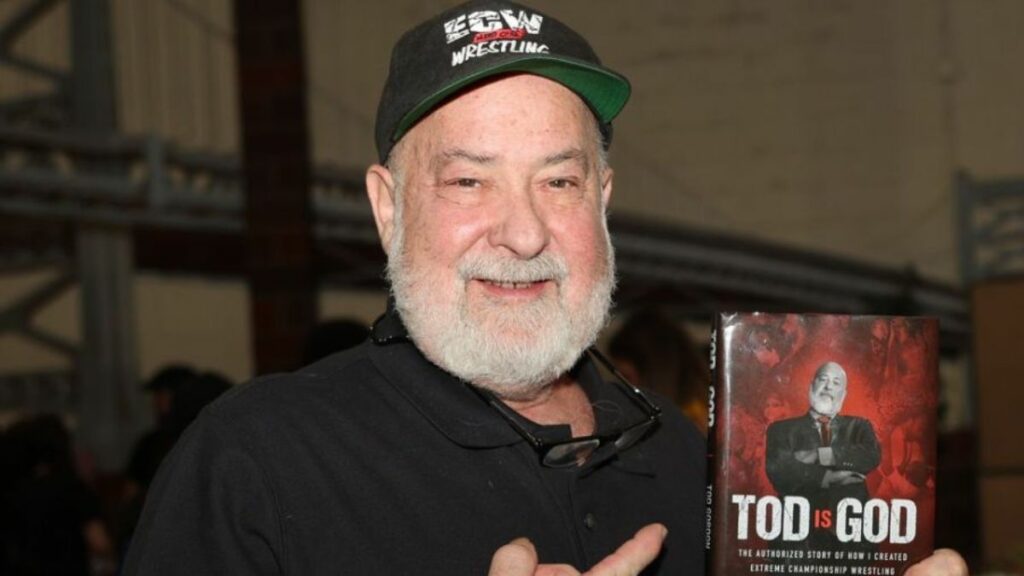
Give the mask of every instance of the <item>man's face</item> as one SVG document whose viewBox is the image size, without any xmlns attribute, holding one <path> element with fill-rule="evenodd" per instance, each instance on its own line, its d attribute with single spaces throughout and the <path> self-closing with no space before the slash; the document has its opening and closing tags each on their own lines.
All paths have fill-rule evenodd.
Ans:
<svg viewBox="0 0 1024 576">
<path fill-rule="evenodd" d="M 512 399 L 526 399 L 569 369 L 605 323 L 614 281 L 611 249 L 604 221 L 604 204 L 611 190 L 611 172 L 601 164 L 599 136 L 591 113 L 576 95 L 556 83 L 533 75 L 514 75 L 487 83 L 446 103 L 414 127 L 400 142 L 392 168 L 400 189 L 393 226 L 380 228 L 389 253 L 389 272 L 397 306 L 414 340 L 429 359 L 456 375 Z"/>
<path fill-rule="evenodd" d="M 846 395 L 847 385 L 847 377 L 843 368 L 834 362 L 830 362 L 821 366 L 816 373 L 810 389 L 810 402 L 813 409 L 820 414 L 827 416 L 833 416 L 840 411 Z"/>
</svg>

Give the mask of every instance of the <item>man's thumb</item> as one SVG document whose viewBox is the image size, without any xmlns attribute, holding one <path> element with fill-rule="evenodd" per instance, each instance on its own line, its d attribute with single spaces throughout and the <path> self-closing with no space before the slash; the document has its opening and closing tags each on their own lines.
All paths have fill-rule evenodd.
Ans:
<svg viewBox="0 0 1024 576">
<path fill-rule="evenodd" d="M 527 538 L 518 538 L 496 550 L 487 576 L 533 576 L 539 561 L 535 547 Z"/>
</svg>

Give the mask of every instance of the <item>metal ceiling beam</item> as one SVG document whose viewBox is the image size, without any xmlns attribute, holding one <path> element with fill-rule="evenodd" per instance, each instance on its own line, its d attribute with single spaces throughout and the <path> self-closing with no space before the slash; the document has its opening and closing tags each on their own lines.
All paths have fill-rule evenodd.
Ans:
<svg viewBox="0 0 1024 576">
<path fill-rule="evenodd" d="M 13 13 L 0 29 L 0 52 L 8 52 L 12 50 L 14 44 L 36 21 L 44 16 L 59 0 L 33 0 L 22 5 L 20 10 Z"/>
<path fill-rule="evenodd" d="M 0 309 L 0 334 L 7 332 L 16 332 L 58 353 L 74 359 L 79 351 L 78 346 L 62 337 L 33 326 L 33 321 L 38 311 L 64 293 L 75 281 L 73 274 L 63 271 L 57 276 Z"/>
<path fill-rule="evenodd" d="M 0 66 L 12 67 L 19 72 L 44 79 L 50 84 L 50 89 L 45 92 L 19 96 L 0 101 L 0 122 L 21 123 L 42 126 L 60 125 L 67 121 L 68 101 L 64 98 L 71 75 L 66 71 L 28 57 L 16 53 L 15 46 L 20 38 L 32 28 L 38 21 L 45 17 L 60 0 L 33 0 L 23 3 L 20 7 L 9 14 L 7 20 L 0 24 Z"/>
<path fill-rule="evenodd" d="M 0 155 L 18 153 L 36 161 L 0 170 L 0 212 L 73 222 L 83 220 L 133 226 L 145 266 L 191 267 L 209 274 L 220 260 L 225 274 L 238 274 L 239 250 L 244 250 L 242 204 L 239 162 L 231 157 L 186 153 L 155 138 L 108 140 L 93 143 L 35 133 L 0 131 Z M 650 297 L 668 299 L 698 314 L 710 314 L 716 306 L 747 309 L 867 313 L 913 313 L 939 316 L 951 348 L 964 349 L 969 331 L 969 316 L 963 293 L 955 287 L 918 278 L 911 271 L 888 268 L 789 247 L 614 214 L 609 225 L 618 256 L 620 280 L 619 302 L 627 306 Z M 309 194 L 313 205 L 318 275 L 324 283 L 382 287 L 383 256 L 363 189 L 362 170 L 314 167 Z M 190 263 L 177 255 L 159 256 L 157 238 L 175 232 L 175 242 L 188 243 L 187 236 L 195 236 L 199 244 L 224 248 L 207 250 L 202 262 Z M 90 168 L 102 159 L 119 161 L 123 186 L 98 186 Z M 49 159 L 66 158 L 74 170 L 61 169 Z M 50 170 L 49 181 L 33 171 Z M 81 174 L 90 185 L 75 183 Z"/>
</svg>

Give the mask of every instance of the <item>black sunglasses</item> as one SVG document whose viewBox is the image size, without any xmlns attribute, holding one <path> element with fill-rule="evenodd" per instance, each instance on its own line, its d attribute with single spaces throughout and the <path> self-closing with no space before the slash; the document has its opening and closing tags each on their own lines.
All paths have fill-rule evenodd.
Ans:
<svg viewBox="0 0 1024 576">
<path fill-rule="evenodd" d="M 640 389 L 630 383 L 614 366 L 608 359 L 595 348 L 590 348 L 586 351 L 616 377 L 614 383 L 632 400 L 642 409 L 645 415 L 641 421 L 617 431 L 558 441 L 544 440 L 533 435 L 522 422 L 521 417 L 491 392 L 470 385 L 469 387 L 482 396 L 508 423 L 523 438 L 537 451 L 544 466 L 555 468 L 580 467 L 599 454 L 603 456 L 611 452 L 618 453 L 626 450 L 645 437 L 659 419 L 662 410 L 652 403 Z"/>
</svg>

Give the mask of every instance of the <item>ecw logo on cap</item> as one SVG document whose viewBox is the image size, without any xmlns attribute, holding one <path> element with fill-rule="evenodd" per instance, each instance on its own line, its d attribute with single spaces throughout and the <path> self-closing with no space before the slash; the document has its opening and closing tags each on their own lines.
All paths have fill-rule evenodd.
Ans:
<svg viewBox="0 0 1024 576">
<path fill-rule="evenodd" d="M 542 15 L 521 10 L 517 13 L 511 9 L 504 9 L 499 11 L 489 10 L 480 10 L 461 15 L 445 22 L 444 27 L 448 44 L 475 32 L 473 39 L 474 43 L 502 37 L 502 31 L 510 31 L 516 39 L 522 38 L 526 33 L 533 34 L 539 34 L 544 19 Z"/>
<path fill-rule="evenodd" d="M 597 119 L 606 142 L 610 139 L 611 121 L 621 111 L 630 94 L 630 85 L 625 77 L 601 65 L 599 58 L 584 38 L 564 24 L 549 16 L 512 2 L 489 0 L 472 0 L 446 11 L 406 32 L 398 41 L 392 51 L 389 73 L 378 107 L 375 133 L 379 159 L 384 164 L 394 145 L 417 122 L 446 100 L 474 85 L 498 75 L 519 72 L 539 75 L 560 83 L 574 92 L 586 103 Z"/>
<path fill-rule="evenodd" d="M 469 42 L 461 45 L 451 53 L 451 66 L 459 66 L 468 60 L 493 54 L 509 53 L 514 54 L 534 54 L 551 52 L 546 44 L 527 39 L 528 35 L 539 36 L 544 19 L 542 15 L 523 10 L 503 9 L 501 10 L 479 10 L 462 14 L 444 23 L 444 30 L 448 44 L 468 38 Z"/>
</svg>

